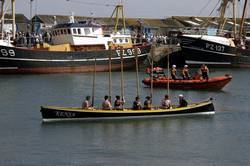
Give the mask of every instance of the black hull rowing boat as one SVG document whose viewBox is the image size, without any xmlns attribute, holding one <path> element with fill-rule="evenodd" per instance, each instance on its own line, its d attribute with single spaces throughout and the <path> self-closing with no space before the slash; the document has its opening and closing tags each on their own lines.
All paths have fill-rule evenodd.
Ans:
<svg viewBox="0 0 250 166">
<path fill-rule="evenodd" d="M 201 102 L 199 103 L 191 104 L 186 107 L 175 108 L 167 109 L 162 109 L 158 108 L 150 110 L 133 110 L 129 109 L 119 110 L 106 110 L 94 109 L 90 109 L 84 110 L 86 109 L 67 107 L 45 106 L 41 106 L 41 111 L 40 109 L 42 116 L 44 122 L 50 121 L 73 120 L 92 120 L 115 119 L 122 119 L 126 118 L 130 119 L 137 118 L 163 117 L 170 116 L 187 115 L 204 114 L 214 114 L 215 112 L 214 107 L 212 101 L 207 101 Z"/>
</svg>

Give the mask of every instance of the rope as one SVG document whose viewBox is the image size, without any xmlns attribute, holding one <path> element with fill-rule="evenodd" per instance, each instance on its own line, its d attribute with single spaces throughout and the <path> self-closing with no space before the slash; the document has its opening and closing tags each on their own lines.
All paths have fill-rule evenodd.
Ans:
<svg viewBox="0 0 250 166">
<path fill-rule="evenodd" d="M 201 14 L 204 10 L 209 4 L 211 1 L 212 0 L 208 0 L 208 1 L 205 5 L 205 7 L 204 5 L 200 11 L 199 10 L 198 16 L 201 15 Z"/>
</svg>

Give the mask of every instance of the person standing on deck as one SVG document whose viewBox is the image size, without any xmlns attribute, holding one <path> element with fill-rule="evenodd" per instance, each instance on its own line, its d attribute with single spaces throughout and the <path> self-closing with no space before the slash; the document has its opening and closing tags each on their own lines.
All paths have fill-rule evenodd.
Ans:
<svg viewBox="0 0 250 166">
<path fill-rule="evenodd" d="M 172 65 L 171 72 L 171 78 L 174 80 L 178 79 L 177 78 L 177 74 L 176 65 Z"/>
<path fill-rule="evenodd" d="M 189 72 L 188 65 L 184 65 L 184 67 L 182 71 L 183 80 L 189 80 L 190 78 Z"/>
<path fill-rule="evenodd" d="M 209 71 L 208 67 L 204 64 L 203 64 L 200 69 L 203 80 L 204 79 L 208 80 L 209 79 L 208 75 Z"/>
</svg>

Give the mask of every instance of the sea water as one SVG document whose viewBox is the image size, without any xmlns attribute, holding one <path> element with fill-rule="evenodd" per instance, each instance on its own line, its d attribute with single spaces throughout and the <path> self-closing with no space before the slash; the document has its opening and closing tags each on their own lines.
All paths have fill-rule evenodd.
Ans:
<svg viewBox="0 0 250 166">
<path fill-rule="evenodd" d="M 218 76 L 228 73 L 233 76 L 232 81 L 221 91 L 170 90 L 171 99 L 173 103 L 177 103 L 178 94 L 183 94 L 189 102 L 194 101 L 205 100 L 211 97 L 214 99 L 216 114 L 212 116 L 198 116 L 176 117 L 145 119 L 121 120 L 89 121 L 46 123 L 42 123 L 40 105 L 79 106 L 86 95 L 92 95 L 93 73 L 69 74 L 35 75 L 0 75 L 0 166 L 47 166 L 51 165 L 55 166 L 108 165 L 139 165 L 202 166 L 221 166 L 250 165 L 250 82 L 249 69 L 211 69 L 210 76 Z M 101 106 L 104 95 L 108 94 L 108 73 L 97 73 L 95 85 L 95 107 Z M 124 77 L 126 106 L 131 106 L 136 94 L 136 72 L 125 72 Z M 120 82 L 120 72 L 112 72 L 112 98 L 121 93 Z M 153 103 L 157 106 L 168 90 L 162 88 L 153 90 Z M 150 88 L 146 88 L 141 81 L 146 75 L 142 70 L 139 74 L 140 79 L 140 94 L 142 102 L 145 96 L 150 95 Z"/>
</svg>

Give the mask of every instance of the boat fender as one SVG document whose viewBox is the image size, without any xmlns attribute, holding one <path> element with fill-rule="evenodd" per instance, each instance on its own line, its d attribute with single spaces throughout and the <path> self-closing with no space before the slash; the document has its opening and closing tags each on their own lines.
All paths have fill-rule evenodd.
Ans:
<svg viewBox="0 0 250 166">
<path fill-rule="evenodd" d="M 208 99 L 211 101 L 214 99 L 211 97 Z"/>
</svg>

